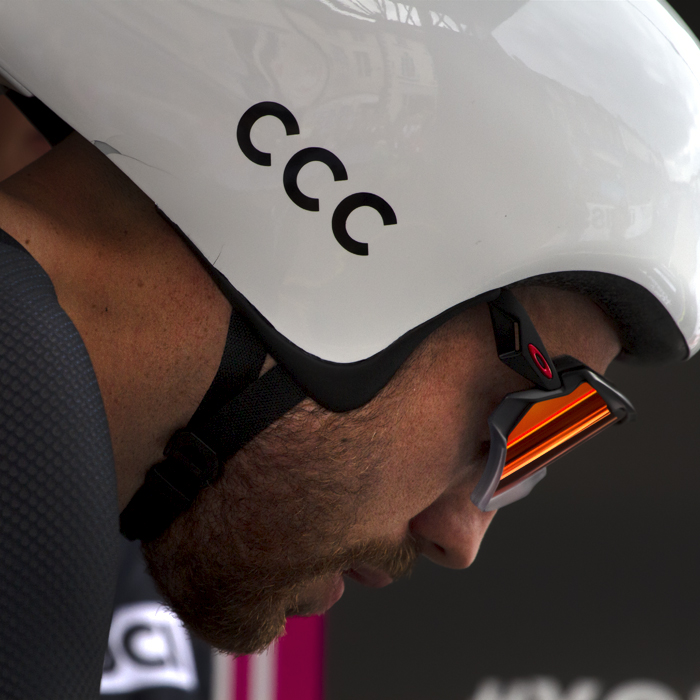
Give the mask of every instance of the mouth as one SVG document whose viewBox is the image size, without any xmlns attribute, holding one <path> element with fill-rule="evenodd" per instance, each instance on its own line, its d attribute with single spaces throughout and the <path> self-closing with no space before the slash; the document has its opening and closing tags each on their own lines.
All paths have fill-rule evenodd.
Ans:
<svg viewBox="0 0 700 700">
<path fill-rule="evenodd" d="M 370 588 L 382 588 L 393 582 L 392 577 L 378 569 L 363 565 L 360 565 L 352 569 L 346 570 L 335 575 L 324 585 L 322 591 L 317 590 L 309 596 L 315 602 L 309 602 L 301 605 L 295 610 L 294 614 L 305 616 L 324 614 L 336 603 L 341 599 L 345 589 L 344 576 Z"/>
<path fill-rule="evenodd" d="M 365 565 L 361 565 L 343 572 L 345 576 L 367 587 L 374 588 L 382 588 L 394 582 L 391 576 L 383 571 Z"/>
<path fill-rule="evenodd" d="M 287 610 L 287 616 L 294 615 L 299 615 L 304 617 L 324 614 L 341 598 L 344 592 L 345 586 L 342 574 L 338 573 L 330 579 L 318 581 L 311 585 L 304 596 L 304 601 L 300 603 L 292 610 Z"/>
</svg>

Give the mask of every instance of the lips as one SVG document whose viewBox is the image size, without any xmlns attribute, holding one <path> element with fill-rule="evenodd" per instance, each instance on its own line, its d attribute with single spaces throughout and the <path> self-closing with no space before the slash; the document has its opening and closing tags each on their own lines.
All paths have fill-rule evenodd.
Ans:
<svg viewBox="0 0 700 700">
<path fill-rule="evenodd" d="M 338 576 L 333 579 L 333 586 L 329 596 L 326 602 L 325 608 L 324 612 L 334 605 L 342 596 L 344 592 L 344 582 L 342 576 Z"/>
<path fill-rule="evenodd" d="M 305 604 L 302 604 L 295 614 L 306 616 L 322 614 L 332 607 L 342 596 L 344 591 L 344 584 L 343 575 L 367 587 L 374 588 L 382 588 L 393 582 L 392 577 L 380 570 L 364 565 L 360 565 L 354 568 L 335 575 L 329 580 L 319 581 L 313 586 L 309 588 Z"/>
<path fill-rule="evenodd" d="M 386 573 L 378 569 L 363 565 L 360 565 L 352 569 L 344 572 L 345 575 L 363 585 L 372 588 L 382 588 L 392 583 L 393 579 Z"/>
<path fill-rule="evenodd" d="M 325 613 L 342 597 L 345 585 L 342 574 L 336 574 L 330 579 L 319 579 L 308 586 L 301 599 L 294 610 L 293 614 L 306 617 Z"/>
</svg>

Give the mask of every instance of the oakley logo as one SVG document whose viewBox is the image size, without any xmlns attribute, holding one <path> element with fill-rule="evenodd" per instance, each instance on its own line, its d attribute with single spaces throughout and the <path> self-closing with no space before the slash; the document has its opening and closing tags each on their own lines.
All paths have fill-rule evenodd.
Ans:
<svg viewBox="0 0 700 700">
<path fill-rule="evenodd" d="M 284 189 L 291 201 L 302 209 L 317 213 L 320 209 L 319 200 L 303 193 L 298 186 L 298 176 L 304 166 L 312 162 L 320 162 L 328 167 L 335 181 L 348 180 L 348 173 L 342 161 L 329 150 L 319 147 L 310 147 L 301 150 L 290 158 L 284 169 L 283 178 Z M 347 221 L 351 213 L 361 207 L 369 207 L 379 212 L 384 226 L 397 224 L 397 219 L 394 210 L 384 199 L 372 193 L 360 192 L 347 197 L 338 204 L 332 216 L 332 231 L 337 241 L 345 250 L 356 255 L 367 256 L 369 252 L 368 244 L 352 239 L 347 230 Z M 251 143 L 251 132 L 254 125 L 263 116 L 274 116 L 284 125 L 287 136 L 298 135 L 300 131 L 299 125 L 293 114 L 283 105 L 273 102 L 261 102 L 248 109 L 240 119 L 237 129 L 237 140 L 242 153 L 254 163 L 261 166 L 270 166 L 272 162 L 271 154 L 259 150 Z"/>
<path fill-rule="evenodd" d="M 528 349 L 532 358 L 543 375 L 549 379 L 552 379 L 553 373 L 546 359 L 540 350 L 532 344 L 528 344 Z"/>
</svg>

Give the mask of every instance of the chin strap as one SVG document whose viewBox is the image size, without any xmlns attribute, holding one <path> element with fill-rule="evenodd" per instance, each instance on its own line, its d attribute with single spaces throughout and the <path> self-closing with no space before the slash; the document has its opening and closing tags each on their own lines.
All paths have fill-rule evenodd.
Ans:
<svg viewBox="0 0 700 700">
<path fill-rule="evenodd" d="M 202 489 L 216 482 L 223 473 L 225 462 L 249 441 L 305 398 L 305 394 L 282 366 L 278 365 L 259 377 L 266 355 L 266 350 L 239 313 L 232 311 L 224 353 L 218 372 L 204 398 L 186 428 L 177 431 L 168 442 L 164 452 L 165 459 L 149 469 L 144 482 L 120 516 L 120 530 L 127 539 L 152 540 L 162 534 L 179 515 L 190 507 Z"/>
</svg>

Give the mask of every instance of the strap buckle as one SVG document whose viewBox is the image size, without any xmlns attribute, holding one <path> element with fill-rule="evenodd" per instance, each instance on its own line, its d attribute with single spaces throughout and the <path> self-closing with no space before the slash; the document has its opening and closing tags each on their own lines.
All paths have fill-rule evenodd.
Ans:
<svg viewBox="0 0 700 700">
<path fill-rule="evenodd" d="M 220 475 L 221 464 L 216 452 L 194 434 L 185 429 L 177 430 L 167 444 L 164 453 L 165 457 L 181 464 L 202 484 L 200 488 L 210 485 L 216 481 Z"/>
</svg>

